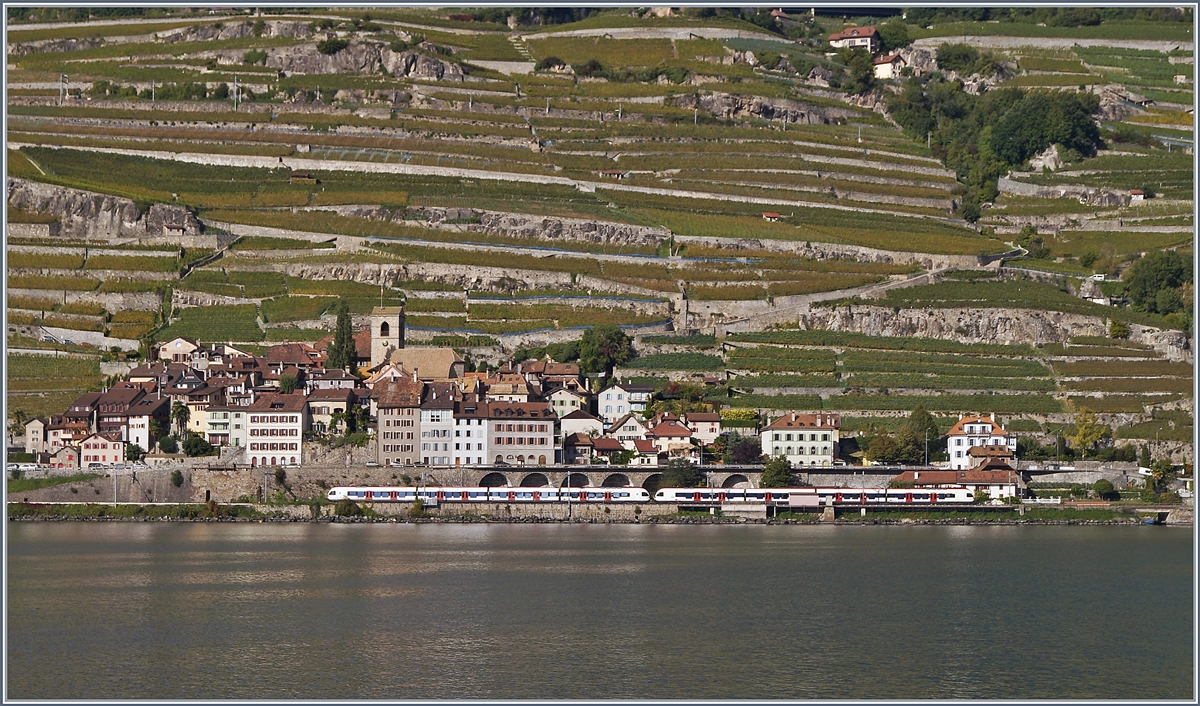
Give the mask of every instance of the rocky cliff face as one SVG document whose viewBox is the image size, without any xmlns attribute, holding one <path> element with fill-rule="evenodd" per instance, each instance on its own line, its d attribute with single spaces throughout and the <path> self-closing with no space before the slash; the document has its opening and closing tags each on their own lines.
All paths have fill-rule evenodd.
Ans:
<svg viewBox="0 0 1200 706">
<path fill-rule="evenodd" d="M 373 42 L 353 42 L 346 48 L 332 55 L 321 54 L 316 47 L 316 43 L 267 49 L 266 65 L 287 73 L 308 74 L 378 74 L 381 68 L 396 77 L 449 81 L 463 81 L 464 77 L 460 65 L 444 61 L 414 50 L 394 52 L 385 44 Z"/>
<path fill-rule="evenodd" d="M 200 233 L 200 222 L 185 207 L 156 203 L 143 215 L 132 200 L 118 197 L 34 182 L 10 177 L 7 184 L 9 205 L 30 211 L 57 216 L 60 222 L 60 235 L 66 238 L 102 239 L 124 237 L 162 236 L 164 223 L 183 225 L 188 233 Z"/>
<path fill-rule="evenodd" d="M 453 227 L 468 231 L 551 241 L 562 240 L 594 243 L 657 247 L 661 241 L 671 236 L 667 229 L 636 226 L 623 223 L 551 217 L 540 217 L 523 214 L 481 211 L 474 209 L 424 207 L 410 210 L 409 214 L 419 214 L 432 226 Z M 342 206 L 331 208 L 341 215 L 402 223 L 405 214 L 371 206 Z"/>
<path fill-rule="evenodd" d="M 246 38 L 254 35 L 254 20 L 246 20 L 239 22 L 227 22 L 198 25 L 160 32 L 157 36 L 162 41 L 168 43 L 190 42 Z M 309 22 L 289 21 L 278 21 L 264 20 L 261 37 L 284 37 L 304 39 L 313 36 L 314 32 Z"/>
<path fill-rule="evenodd" d="M 753 116 L 768 120 L 783 120 L 787 122 L 810 124 L 826 124 L 832 120 L 856 117 L 859 113 L 848 108 L 818 106 L 795 100 L 734 95 L 718 92 L 703 95 L 689 94 L 670 99 L 669 103 L 677 107 L 702 109 L 722 119 L 738 119 Z"/>
<path fill-rule="evenodd" d="M 1071 336 L 1104 336 L 1107 332 L 1104 320 L 1096 317 L 1058 312 L 985 308 L 977 309 L 901 309 L 864 305 L 852 305 L 832 308 L 819 308 L 798 317 L 801 328 L 865 333 L 869 335 L 899 337 L 924 337 L 957 341 L 965 343 L 1037 344 L 1066 342 Z"/>
</svg>

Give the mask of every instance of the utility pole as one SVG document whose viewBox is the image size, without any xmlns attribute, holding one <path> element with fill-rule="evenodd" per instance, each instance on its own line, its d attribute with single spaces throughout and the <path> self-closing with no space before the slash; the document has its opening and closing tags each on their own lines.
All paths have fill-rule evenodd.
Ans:
<svg viewBox="0 0 1200 706">
<path fill-rule="evenodd" d="M 69 79 L 67 74 L 60 74 L 59 81 L 59 99 L 58 103 L 60 107 L 64 100 L 64 96 L 68 94 L 68 87 Z"/>
<path fill-rule="evenodd" d="M 550 104 L 549 106 L 550 100 L 547 96 L 546 100 L 545 111 L 545 115 L 549 116 Z"/>
<path fill-rule="evenodd" d="M 926 427 L 925 434 L 925 466 L 929 466 L 928 440 L 929 431 Z"/>
<path fill-rule="evenodd" d="M 155 83 L 154 79 L 151 79 L 152 102 L 153 104 L 156 99 L 156 90 Z"/>
<path fill-rule="evenodd" d="M 623 103 L 619 102 L 618 113 L 618 121 L 622 121 L 622 117 Z"/>
<path fill-rule="evenodd" d="M 238 104 L 238 96 L 239 86 L 238 77 L 235 76 L 234 80 L 233 103 L 233 109 L 236 113 Z"/>
<path fill-rule="evenodd" d="M 694 113 L 693 118 L 694 116 L 694 126 L 699 124 L 698 123 L 698 109 L 694 108 L 693 113 Z"/>
</svg>

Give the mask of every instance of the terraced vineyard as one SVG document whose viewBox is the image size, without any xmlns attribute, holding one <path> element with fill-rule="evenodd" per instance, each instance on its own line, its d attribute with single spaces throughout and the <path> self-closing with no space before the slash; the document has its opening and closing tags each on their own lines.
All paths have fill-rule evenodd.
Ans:
<svg viewBox="0 0 1200 706">
<path fill-rule="evenodd" d="M 829 33 L 874 20 L 819 13 L 754 23 L 733 17 L 634 17 L 631 8 L 611 8 L 576 23 L 508 26 L 491 17 L 430 8 L 278 9 L 259 18 L 223 10 L 212 17 L 173 7 L 149 22 L 9 28 L 9 336 L 58 329 L 106 348 L 177 335 L 251 343 L 318 339 L 327 333 L 338 301 L 360 316 L 377 305 L 405 305 L 414 340 L 458 347 L 495 363 L 518 347 L 572 339 L 584 326 L 615 323 L 655 350 L 631 364 L 642 376 L 732 374 L 739 405 L 899 411 L 923 400 L 944 413 L 963 409 L 1051 414 L 1079 409 L 1173 413 L 1162 405 L 1186 396 L 1190 378 L 1175 360 L 1190 355 L 1191 313 L 1130 307 L 1121 281 L 1141 254 L 1190 245 L 1194 159 L 1183 152 L 1192 136 L 1192 85 L 1174 77 L 1191 72 L 1190 24 L 1165 21 L 1118 21 L 1080 28 L 977 22 L 904 25 L 916 45 L 894 47 L 928 80 L 940 45 L 971 36 L 1065 38 L 1065 44 L 1001 42 L 988 49 L 1006 69 L 984 77 L 992 90 L 1092 87 L 1104 145 L 1095 155 L 1065 153 L 1066 165 L 1045 171 L 1014 163 L 1013 180 L 968 222 L 963 202 L 973 177 L 924 131 L 899 130 L 893 97 L 906 89 L 900 78 L 857 87 L 850 60 L 826 45 Z M 1099 333 L 1115 321 L 1135 327 L 1130 340 L 1159 344 L 987 345 L 949 325 L 938 339 L 790 329 L 801 318 L 834 320 L 864 308 L 889 319 L 936 317 L 939 311 L 1032 312 L 1048 321 L 1074 316 Z M 1111 36 L 1176 42 L 1163 50 L 1071 45 L 1070 40 Z M 54 81 L 70 76 L 65 97 Z M 323 44 L 332 31 L 346 44 Z M 1109 280 L 1089 286 L 1093 271 Z"/>
</svg>

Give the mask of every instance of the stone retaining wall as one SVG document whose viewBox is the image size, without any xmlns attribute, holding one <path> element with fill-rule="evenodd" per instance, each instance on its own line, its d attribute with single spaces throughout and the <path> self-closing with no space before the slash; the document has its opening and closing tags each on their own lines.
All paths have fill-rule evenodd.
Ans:
<svg viewBox="0 0 1200 706">
<path fill-rule="evenodd" d="M 126 310 L 157 310 L 161 305 L 161 296 L 152 292 L 133 293 L 89 292 L 66 290 L 19 289 L 7 289 L 9 297 L 52 298 L 55 302 L 68 303 L 79 302 L 99 304 L 111 313 Z"/>
</svg>

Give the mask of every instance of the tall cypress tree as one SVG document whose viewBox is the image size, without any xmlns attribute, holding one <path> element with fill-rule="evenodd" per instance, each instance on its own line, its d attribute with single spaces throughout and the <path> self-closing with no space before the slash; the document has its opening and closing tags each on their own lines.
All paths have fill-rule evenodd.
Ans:
<svg viewBox="0 0 1200 706">
<path fill-rule="evenodd" d="M 333 369 L 340 369 L 344 370 L 350 366 L 355 358 L 356 351 L 352 333 L 350 316 L 347 304 L 344 300 L 339 302 L 334 338 L 328 349 L 327 367 Z"/>
</svg>

